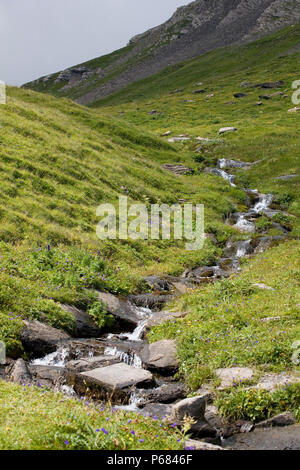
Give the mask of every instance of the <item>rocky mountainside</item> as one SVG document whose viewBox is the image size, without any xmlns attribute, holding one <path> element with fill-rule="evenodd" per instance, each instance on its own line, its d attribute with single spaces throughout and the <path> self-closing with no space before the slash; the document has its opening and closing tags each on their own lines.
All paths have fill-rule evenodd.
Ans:
<svg viewBox="0 0 300 470">
<path fill-rule="evenodd" d="M 71 68 L 58 73 L 41 78 L 23 86 L 38 91 L 47 92 L 61 96 L 66 96 L 86 105 L 94 103 L 99 100 L 116 92 L 129 84 L 149 76 L 169 66 L 200 55 L 214 49 L 233 44 L 238 44 L 254 40 L 274 32 L 284 27 L 300 20 L 300 0 L 196 0 L 188 5 L 179 8 L 167 22 L 131 39 L 126 47 L 113 53 Z"/>
</svg>

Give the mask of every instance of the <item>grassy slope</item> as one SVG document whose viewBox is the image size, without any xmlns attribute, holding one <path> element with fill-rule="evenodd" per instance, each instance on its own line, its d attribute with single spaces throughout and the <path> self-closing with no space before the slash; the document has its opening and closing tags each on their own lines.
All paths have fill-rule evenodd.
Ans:
<svg viewBox="0 0 300 470">
<path fill-rule="evenodd" d="M 120 411 L 112 411 L 108 409 L 101 409 L 81 400 L 77 401 L 40 389 L 35 389 L 31 387 L 22 387 L 12 384 L 0 383 L 0 450 L 144 450 L 148 449 L 159 450 L 173 449 L 177 450 L 183 449 L 183 435 L 177 432 L 172 428 L 152 418 L 134 415 Z"/>
<path fill-rule="evenodd" d="M 300 76 L 299 52 L 287 53 L 300 41 L 300 24 L 252 44 L 215 51 L 188 62 L 170 68 L 95 104 L 102 111 L 141 126 L 159 135 L 168 130 L 174 135 L 185 133 L 194 138 L 198 136 L 217 139 L 219 127 L 234 126 L 238 128 L 238 133 L 226 135 L 220 143 L 204 145 L 205 151 L 196 158 L 200 171 L 206 166 L 214 166 L 218 157 L 259 163 L 248 171 L 236 171 L 238 184 L 274 194 L 276 206 L 288 211 L 295 216 L 292 235 L 299 237 L 300 194 L 299 189 L 299 115 L 287 113 L 288 109 L 295 106 L 291 101 L 292 89 L 290 84 Z M 242 274 L 187 295 L 173 308 L 191 311 L 187 318 L 155 328 L 150 335 L 151 342 L 165 337 L 178 338 L 181 367 L 180 374 L 194 390 L 208 379 L 214 381 L 214 372 L 216 368 L 236 365 L 257 367 L 258 375 L 264 370 L 285 370 L 294 368 L 291 360 L 293 340 L 299 339 L 299 309 L 295 308 L 299 300 L 299 242 L 291 241 L 271 250 L 265 255 L 249 263 Z M 275 90 L 241 87 L 242 82 L 256 83 L 283 79 L 285 87 Z M 285 96 L 277 96 L 263 102 L 263 106 L 254 106 L 260 95 L 270 94 L 281 90 Z M 276 292 L 252 289 L 251 285 L 256 282 L 263 282 L 274 287 Z M 198 144 L 193 141 L 177 146 L 193 155 Z M 279 315 L 282 319 L 270 325 L 260 323 L 260 318 Z M 298 174 L 297 178 L 287 181 L 278 181 L 276 177 L 288 174 Z M 241 91 L 249 96 L 237 100 L 232 95 Z M 206 93 L 198 95 L 192 92 L 200 88 L 206 89 Z M 159 112 L 155 115 L 148 114 L 153 109 Z"/>
<path fill-rule="evenodd" d="M 286 112 L 295 105 L 290 101 L 293 91 L 291 85 L 293 81 L 299 79 L 300 71 L 299 52 L 286 54 L 300 41 L 300 24 L 285 29 L 274 35 L 248 45 L 217 50 L 193 60 L 172 67 L 154 76 L 139 82 L 93 105 L 102 111 L 139 125 L 160 135 L 167 130 L 171 130 L 174 135 L 186 133 L 193 137 L 197 136 L 215 138 L 220 127 L 234 126 L 239 129 L 238 133 L 224 137 L 225 142 L 208 148 L 205 154 L 205 162 L 199 165 L 200 168 L 215 162 L 216 158 L 229 158 L 251 162 L 262 160 L 251 171 L 238 173 L 240 184 L 266 192 L 273 192 L 284 207 L 288 207 L 291 213 L 299 216 L 299 177 L 289 181 L 277 181 L 275 177 L 299 172 L 299 115 Z M 283 79 L 286 85 L 280 90 L 267 90 L 240 87 L 242 82 L 256 83 Z M 282 90 L 287 97 L 278 96 L 270 100 L 263 100 L 263 106 L 254 106 L 260 95 L 273 93 Z M 249 96 L 238 100 L 232 94 L 241 91 Z M 193 91 L 200 88 L 206 89 L 207 93 L 194 96 Z M 195 144 L 186 143 L 184 148 L 193 151 Z M 152 116 L 148 114 L 153 108 L 161 114 Z M 181 93 L 169 94 L 173 91 L 183 89 Z M 224 104 L 233 100 L 236 104 Z M 206 97 L 214 92 L 213 98 Z M 194 100 L 190 104 L 185 100 Z"/>
<path fill-rule="evenodd" d="M 22 352 L 18 339 L 21 315 L 46 319 L 52 324 L 71 331 L 73 322 L 58 309 L 56 302 L 65 301 L 86 307 L 95 301 L 90 289 L 96 287 L 125 293 L 133 289 L 142 272 L 179 272 L 185 266 L 213 262 L 217 252 L 210 246 L 198 254 L 186 255 L 182 247 L 156 243 L 100 244 L 95 237 L 95 208 L 100 202 L 114 201 L 124 185 L 129 189 L 132 200 L 174 202 L 181 198 L 205 203 L 207 208 L 207 231 L 216 232 L 220 243 L 233 233 L 222 224 L 223 217 L 234 207 L 243 208 L 243 195 L 216 177 L 204 175 L 175 177 L 160 169 L 161 163 L 177 161 L 197 168 L 215 162 L 217 157 L 229 157 L 249 161 L 264 160 L 256 167 L 238 177 L 243 184 L 277 194 L 280 206 L 299 215 L 298 180 L 277 183 L 274 177 L 298 171 L 297 149 L 299 116 L 285 113 L 291 105 L 289 98 L 276 98 L 259 108 L 253 106 L 261 90 L 247 90 L 249 96 L 233 105 L 224 105 L 240 87 L 240 82 L 284 79 L 289 97 L 291 81 L 298 78 L 297 55 L 278 58 L 279 53 L 299 42 L 300 31 L 298 26 L 256 44 L 236 49 L 215 52 L 146 80 L 106 100 L 101 111 L 87 110 L 65 100 L 60 101 L 30 92 L 10 88 L 8 106 L 1 108 L 0 123 L 2 208 L 1 247 L 0 332 L 17 356 Z M 299 279 L 299 242 L 289 241 L 250 262 L 241 275 L 186 295 L 175 308 L 188 308 L 191 312 L 186 319 L 175 324 L 169 323 L 153 330 L 150 340 L 166 337 L 178 337 L 182 376 L 193 389 L 208 379 L 214 380 L 215 367 L 235 365 L 254 365 L 258 371 L 291 369 L 291 343 L 299 334 L 297 286 Z M 121 415 L 112 415 L 112 432 L 99 442 L 96 431 L 105 422 L 97 410 L 88 417 L 84 406 L 62 399 L 57 408 L 57 397 L 49 393 L 40 398 L 40 391 L 26 390 L 14 385 L 1 384 L 1 423 L 0 448 L 120 448 L 155 448 L 178 448 L 177 437 L 164 437 L 140 417 L 134 425 L 146 443 L 137 443 L 130 433 L 131 427 Z M 159 135 L 169 129 L 176 133 L 216 137 L 218 129 L 224 125 L 236 125 L 240 132 L 224 137 L 223 143 L 209 146 L 203 163 L 193 161 L 195 144 L 182 144 L 172 147 L 127 123 L 136 124 Z M 209 99 L 192 93 L 199 81 L 215 96 Z M 253 282 L 263 282 L 275 288 L 275 292 L 252 289 Z M 259 319 L 268 316 L 281 316 L 281 320 L 263 327 Z M 182 94 L 169 95 L 170 90 L 185 87 Z M 148 116 L 153 108 L 164 114 Z M 234 398 L 220 405 L 230 408 Z M 151 433 L 160 435 L 158 441 L 152 440 Z M 48 437 L 44 436 L 45 422 L 48 427 Z M 184 103 L 185 99 L 193 99 L 195 103 Z M 24 417 L 20 423 L 20 406 Z M 247 409 L 244 416 L 252 418 Z M 51 244 L 50 252 L 44 247 Z"/>
</svg>

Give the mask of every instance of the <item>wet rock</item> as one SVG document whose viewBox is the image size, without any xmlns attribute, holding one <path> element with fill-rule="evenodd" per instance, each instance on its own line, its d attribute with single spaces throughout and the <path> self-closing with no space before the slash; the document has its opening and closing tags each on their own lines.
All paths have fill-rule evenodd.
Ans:
<svg viewBox="0 0 300 470">
<path fill-rule="evenodd" d="M 163 292 L 169 292 L 172 290 L 172 286 L 169 281 L 158 276 L 149 276 L 143 279 L 148 284 L 148 286 L 152 288 L 156 291 Z"/>
<path fill-rule="evenodd" d="M 254 165 L 252 163 L 246 162 L 237 161 L 229 159 L 220 159 L 219 162 L 219 166 L 221 169 L 228 168 L 247 169 L 252 168 L 250 167 Z"/>
<path fill-rule="evenodd" d="M 162 340 L 151 344 L 147 344 L 141 352 L 141 357 L 143 365 L 148 369 L 154 371 L 159 372 L 162 374 L 172 374 L 178 369 L 177 346 L 175 340 Z"/>
<path fill-rule="evenodd" d="M 79 339 L 77 340 L 73 340 L 66 344 L 64 348 L 68 351 L 66 355 L 63 350 L 60 352 L 67 357 L 65 357 L 66 361 L 76 360 L 84 357 L 93 356 L 98 356 L 103 354 L 105 346 L 100 340 L 90 339 Z"/>
<path fill-rule="evenodd" d="M 223 127 L 225 128 L 221 128 L 219 131 L 219 134 L 222 134 L 230 132 L 234 132 L 238 131 L 238 129 L 234 127 Z"/>
<path fill-rule="evenodd" d="M 128 331 L 132 331 L 138 324 L 140 320 L 136 311 L 135 307 L 127 300 L 118 298 L 118 297 L 111 294 L 102 292 L 98 292 L 98 300 L 104 303 L 106 306 L 109 314 L 112 314 L 117 320 L 121 327 Z"/>
<path fill-rule="evenodd" d="M 267 429 L 256 429 L 252 432 L 247 434 L 241 434 L 235 435 L 223 441 L 224 447 L 236 450 L 300 450 L 300 425 L 292 425 L 294 426 L 280 427 L 275 427 Z"/>
<path fill-rule="evenodd" d="M 59 385 L 64 383 L 65 379 L 65 369 L 62 367 L 45 366 L 37 365 L 29 365 L 29 367 L 34 385 L 38 386 L 42 386 L 51 389 L 56 389 Z"/>
<path fill-rule="evenodd" d="M 165 164 L 164 163 L 163 168 L 175 174 L 180 175 L 190 174 L 194 172 L 195 171 L 191 168 L 180 164 Z M 184 139 L 186 138 L 181 138 Z"/>
<path fill-rule="evenodd" d="M 99 399 L 112 400 L 116 402 L 128 403 L 131 392 L 136 388 L 148 388 L 154 385 L 153 377 L 150 372 L 142 369 L 135 368 L 123 363 L 119 363 L 107 367 L 99 368 L 81 373 L 76 376 L 74 386 L 75 391 L 81 394 L 87 394 L 98 398 Z"/>
<path fill-rule="evenodd" d="M 13 382 L 20 384 L 30 384 L 32 379 L 31 376 L 29 369 L 26 362 L 22 359 L 18 359 L 13 366 L 9 374 L 9 379 Z"/>
<path fill-rule="evenodd" d="M 276 426 L 282 426 L 280 427 L 296 424 L 296 420 L 292 412 L 285 412 L 268 419 L 255 425 L 256 428 L 266 428 Z"/>
<path fill-rule="evenodd" d="M 191 437 L 200 438 L 204 438 L 208 437 L 215 438 L 217 437 L 217 430 L 206 422 L 201 420 L 194 424 L 192 425 L 190 430 L 189 433 L 193 436 Z"/>
<path fill-rule="evenodd" d="M 174 402 L 177 400 L 185 398 L 187 394 L 187 389 L 185 384 L 179 383 L 173 383 L 169 384 L 164 384 L 159 387 L 149 391 L 143 390 L 140 395 L 147 403 L 158 403 L 169 404 Z"/>
<path fill-rule="evenodd" d="M 96 337 L 101 335 L 101 331 L 96 325 L 88 314 L 87 312 L 80 310 L 73 306 L 61 304 L 61 308 L 66 311 L 72 314 L 74 318 L 76 324 L 77 336 L 81 338 L 89 338 Z"/>
<path fill-rule="evenodd" d="M 170 302 L 173 298 L 173 296 L 171 295 L 160 295 L 146 294 L 143 294 L 139 295 L 131 295 L 128 297 L 130 301 L 139 307 L 148 308 L 155 311 L 158 311 L 162 309 L 166 303 Z"/>
<path fill-rule="evenodd" d="M 107 356 L 101 355 L 103 356 L 88 357 L 84 357 L 80 359 L 76 360 L 69 361 L 65 366 L 66 370 L 70 372 L 74 372 L 78 373 L 83 372 L 97 368 L 104 367 L 118 363 L 120 362 L 116 357 L 112 356 Z"/>
<path fill-rule="evenodd" d="M 42 323 L 38 321 L 24 321 L 24 326 L 21 333 L 21 339 L 24 349 L 35 357 L 42 357 L 47 354 L 54 352 L 58 348 L 60 344 L 69 340 L 70 336 L 66 333 L 60 330 L 54 328 L 48 325 Z"/>
<path fill-rule="evenodd" d="M 191 439 L 187 439 L 185 442 L 185 448 L 186 450 L 205 451 L 221 451 L 226 450 L 222 448 L 222 447 L 205 442 Z"/>
<path fill-rule="evenodd" d="M 234 384 L 238 384 L 242 382 L 252 380 L 254 376 L 254 370 L 250 368 L 232 367 L 234 368 L 222 368 L 216 370 L 216 376 L 221 380 L 221 384 L 219 389 L 224 389 L 233 386 Z"/>
<path fill-rule="evenodd" d="M 208 393 L 205 394 L 201 395 L 190 398 L 187 398 L 179 402 L 174 405 L 172 414 L 171 418 L 175 421 L 183 422 L 185 417 L 190 417 L 195 419 L 204 421 L 204 417 L 206 404 L 212 396 Z"/>
</svg>

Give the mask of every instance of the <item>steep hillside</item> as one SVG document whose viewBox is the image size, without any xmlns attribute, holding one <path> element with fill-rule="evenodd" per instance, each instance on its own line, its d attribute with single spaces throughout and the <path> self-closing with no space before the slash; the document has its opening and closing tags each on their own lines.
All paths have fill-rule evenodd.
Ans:
<svg viewBox="0 0 300 470">
<path fill-rule="evenodd" d="M 300 20 L 300 0 L 268 0 L 196 0 L 189 5 L 179 8 L 173 16 L 165 23 L 133 38 L 126 47 L 113 53 L 79 65 L 55 74 L 47 76 L 25 85 L 26 88 L 71 98 L 83 104 L 90 104 L 123 88 L 127 85 L 154 74 L 167 66 L 181 62 L 217 48 L 232 44 L 248 42 L 271 33 Z"/>
</svg>

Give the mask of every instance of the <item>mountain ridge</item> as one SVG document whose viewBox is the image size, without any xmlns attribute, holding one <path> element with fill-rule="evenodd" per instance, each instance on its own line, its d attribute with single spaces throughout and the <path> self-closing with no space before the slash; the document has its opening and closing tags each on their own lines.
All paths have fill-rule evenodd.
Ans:
<svg viewBox="0 0 300 470">
<path fill-rule="evenodd" d="M 168 21 L 145 32 L 134 36 L 129 42 L 127 46 L 115 52 L 25 84 L 24 87 L 43 92 L 47 92 L 59 96 L 66 96 L 84 105 L 89 105 L 120 90 L 130 84 L 152 75 L 171 65 L 176 64 L 188 59 L 194 58 L 207 52 L 225 46 L 250 42 L 281 29 L 300 20 L 300 0 L 292 0 L 288 2 L 281 0 L 218 0 L 197 0 L 185 6 L 178 8 Z"/>
</svg>

